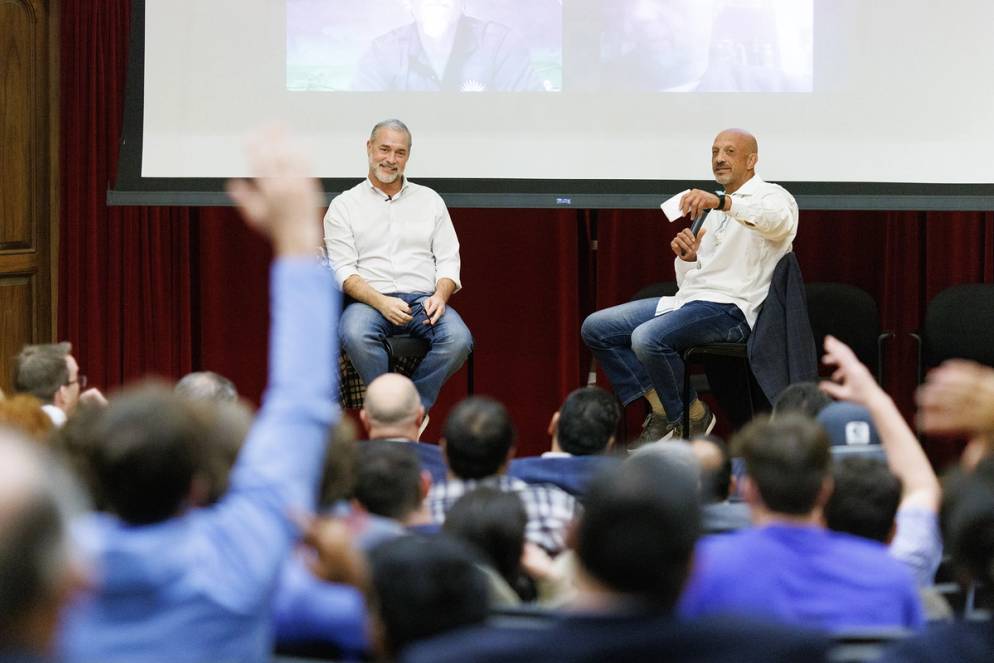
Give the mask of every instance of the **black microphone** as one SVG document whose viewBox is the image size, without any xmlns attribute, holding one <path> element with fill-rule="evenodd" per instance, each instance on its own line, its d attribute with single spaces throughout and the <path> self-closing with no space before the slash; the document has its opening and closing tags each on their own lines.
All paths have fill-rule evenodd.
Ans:
<svg viewBox="0 0 994 663">
<path fill-rule="evenodd" d="M 710 209 L 706 209 L 691 223 L 690 229 L 695 238 L 696 238 L 702 227 L 705 220 L 710 212 Z M 681 250 L 681 257 L 687 254 Z"/>
<path fill-rule="evenodd" d="M 690 229 L 694 236 L 697 236 L 704 223 L 704 222 L 711 210 L 706 208 L 692 223 Z"/>
</svg>

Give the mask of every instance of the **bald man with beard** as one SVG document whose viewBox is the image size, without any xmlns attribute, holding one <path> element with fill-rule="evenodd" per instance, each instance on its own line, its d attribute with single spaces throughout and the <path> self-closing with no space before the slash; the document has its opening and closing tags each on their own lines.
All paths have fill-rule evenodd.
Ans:
<svg viewBox="0 0 994 663">
<path fill-rule="evenodd" d="M 585 319 L 580 334 L 611 382 L 619 399 L 626 405 L 644 397 L 652 409 L 645 422 L 638 442 L 699 436 L 711 432 L 716 420 L 705 403 L 690 393 L 689 431 L 682 431 L 683 350 L 690 346 L 718 342 L 744 342 L 749 337 L 770 287 L 773 272 L 779 260 L 791 250 L 799 221 L 796 200 L 781 186 L 763 181 L 756 173 L 759 146 L 754 135 L 740 129 L 726 129 L 714 138 L 711 161 L 714 177 L 723 190 L 714 192 L 692 189 L 681 199 L 681 210 L 689 220 L 710 212 L 696 236 L 686 227 L 671 241 L 678 291 L 675 297 L 642 299 L 596 312 Z"/>
</svg>

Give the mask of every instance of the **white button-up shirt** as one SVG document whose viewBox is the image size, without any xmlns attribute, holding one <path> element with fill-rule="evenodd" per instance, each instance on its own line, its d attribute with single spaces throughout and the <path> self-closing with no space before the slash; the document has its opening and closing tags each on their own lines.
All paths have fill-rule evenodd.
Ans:
<svg viewBox="0 0 994 663">
<path fill-rule="evenodd" d="M 791 250 L 798 224 L 798 209 L 794 198 L 783 188 L 754 176 L 731 195 L 732 203 L 728 213 L 712 209 L 703 226 L 707 230 L 698 249 L 696 262 L 688 262 L 675 258 L 675 270 L 679 290 L 675 298 L 663 297 L 657 308 L 657 314 L 677 308 L 691 301 L 706 301 L 735 304 L 743 313 L 750 327 L 755 325 L 759 310 L 767 296 L 773 272 L 780 258 Z"/>
<path fill-rule="evenodd" d="M 357 275 L 379 293 L 433 293 L 439 280 L 447 277 L 460 288 L 459 243 L 447 209 L 440 196 L 430 188 L 405 180 L 402 189 L 391 197 L 381 191 L 367 178 L 333 200 L 324 218 L 325 241 L 326 249 L 340 287 L 350 276 Z"/>
</svg>

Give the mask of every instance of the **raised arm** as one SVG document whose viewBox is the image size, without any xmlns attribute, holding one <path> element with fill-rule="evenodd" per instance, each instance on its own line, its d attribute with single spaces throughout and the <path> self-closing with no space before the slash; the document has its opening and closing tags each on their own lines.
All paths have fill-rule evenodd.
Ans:
<svg viewBox="0 0 994 663">
<path fill-rule="evenodd" d="M 798 209 L 795 201 L 787 192 L 779 190 L 753 193 L 736 193 L 728 197 L 731 203 L 725 203 L 729 208 L 726 214 L 741 224 L 757 232 L 767 239 L 775 241 L 785 239 L 796 231 L 798 219 Z"/>
<path fill-rule="evenodd" d="M 892 400 L 876 382 L 870 372 L 857 358 L 849 347 L 834 337 L 828 336 L 825 340 L 825 363 L 835 367 L 833 382 L 823 381 L 820 388 L 834 398 L 861 404 L 869 410 L 881 440 L 891 471 L 900 478 L 903 488 L 901 507 L 915 506 L 938 512 L 941 493 L 938 480 L 916 437 L 903 418 Z"/>
<path fill-rule="evenodd" d="M 317 182 L 307 177 L 307 168 L 300 156 L 291 150 L 279 135 L 270 133 L 254 141 L 249 153 L 254 180 L 231 181 L 228 190 L 248 224 L 272 241 L 275 257 L 271 273 L 270 299 L 271 313 L 269 380 L 261 408 L 233 470 L 230 490 L 217 506 L 198 515 L 198 525 L 205 530 L 205 546 L 199 550 L 200 568 L 221 600 L 234 607 L 250 608 L 267 599 L 291 543 L 299 534 L 291 514 L 312 511 L 329 428 L 339 416 L 334 396 L 337 376 L 336 319 L 340 304 L 330 276 L 313 258 L 313 248 L 321 240 L 317 214 L 320 201 Z"/>
</svg>

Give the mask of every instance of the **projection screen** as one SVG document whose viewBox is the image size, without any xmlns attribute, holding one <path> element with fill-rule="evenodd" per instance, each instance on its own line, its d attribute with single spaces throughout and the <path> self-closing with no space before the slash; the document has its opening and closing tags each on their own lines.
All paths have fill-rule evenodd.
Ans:
<svg viewBox="0 0 994 663">
<path fill-rule="evenodd" d="M 115 204 L 224 204 L 223 179 L 245 174 L 242 144 L 253 129 L 276 122 L 285 125 L 309 153 L 329 197 L 353 184 L 367 172 L 365 141 L 374 122 L 396 116 L 412 127 L 413 143 L 408 176 L 437 188 L 450 205 L 468 207 L 654 207 L 668 194 L 692 185 L 710 187 L 710 144 L 718 129 L 743 126 L 759 137 L 761 177 L 788 185 L 806 208 L 881 209 L 994 209 L 994 75 L 994 54 L 987 31 L 994 22 L 994 3 L 975 0 L 566 0 L 134 0 L 128 87 L 118 180 L 108 199 Z"/>
</svg>

